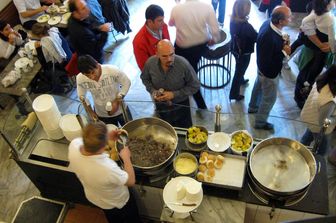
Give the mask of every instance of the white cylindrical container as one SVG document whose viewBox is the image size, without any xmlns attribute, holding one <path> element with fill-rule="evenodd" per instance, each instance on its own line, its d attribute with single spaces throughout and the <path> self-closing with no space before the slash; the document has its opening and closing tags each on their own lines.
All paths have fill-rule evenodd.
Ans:
<svg viewBox="0 0 336 223">
<path fill-rule="evenodd" d="M 63 116 L 62 116 L 60 120 L 59 125 L 62 130 L 63 133 L 67 140 L 71 141 L 76 138 L 79 137 L 81 137 L 82 133 L 82 129 L 77 119 L 75 114 L 67 114 Z M 85 117 L 81 116 L 82 119 Z"/>
<path fill-rule="evenodd" d="M 195 202 L 195 201 L 199 200 L 199 199 L 201 195 L 202 189 L 202 185 L 201 183 L 196 181 L 191 181 L 193 182 L 189 182 L 186 186 L 186 199 L 189 201 Z"/>
<path fill-rule="evenodd" d="M 48 138 L 53 139 L 55 140 L 60 139 L 64 137 L 62 130 L 60 127 L 58 127 L 54 129 L 50 129 L 44 128 L 44 130 L 46 133 L 48 137 Z"/>
<path fill-rule="evenodd" d="M 45 130 L 54 130 L 60 128 L 59 126 L 59 122 L 61 118 L 61 115 L 54 99 L 51 95 L 47 94 L 43 94 L 43 95 L 38 96 L 33 102 L 32 106 L 36 114 L 42 125 Z"/>
</svg>

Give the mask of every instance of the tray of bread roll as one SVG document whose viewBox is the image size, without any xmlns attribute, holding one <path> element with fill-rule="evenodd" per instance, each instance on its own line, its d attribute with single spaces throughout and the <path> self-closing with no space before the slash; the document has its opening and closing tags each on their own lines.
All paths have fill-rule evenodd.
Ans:
<svg viewBox="0 0 336 223">
<path fill-rule="evenodd" d="M 231 189 L 237 190 L 241 190 L 243 186 L 245 176 L 246 164 L 246 157 L 224 153 L 217 153 L 210 151 L 205 150 L 200 153 L 198 161 L 199 163 L 198 171 L 196 175 L 196 179 L 204 184 L 209 185 Z"/>
</svg>

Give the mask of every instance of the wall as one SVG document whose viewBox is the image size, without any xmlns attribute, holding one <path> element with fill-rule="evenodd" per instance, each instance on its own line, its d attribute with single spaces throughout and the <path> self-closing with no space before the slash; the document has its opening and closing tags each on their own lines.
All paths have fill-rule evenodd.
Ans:
<svg viewBox="0 0 336 223">
<path fill-rule="evenodd" d="M 10 1 L 11 3 L 11 0 L 1 0 L 0 3 L 0 11 L 6 7 L 4 6 L 7 6 Z"/>
</svg>

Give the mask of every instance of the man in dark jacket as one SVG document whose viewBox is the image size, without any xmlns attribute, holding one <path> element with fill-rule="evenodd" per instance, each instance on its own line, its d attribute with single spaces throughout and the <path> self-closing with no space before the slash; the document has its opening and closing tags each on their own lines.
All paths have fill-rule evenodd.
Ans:
<svg viewBox="0 0 336 223">
<path fill-rule="evenodd" d="M 281 31 L 284 26 L 287 26 L 290 21 L 291 16 L 291 12 L 289 8 L 285 6 L 278 6 L 273 10 L 271 19 L 264 22 L 259 31 L 257 39 L 257 58 L 258 74 L 253 88 L 248 111 L 250 113 L 257 113 L 254 126 L 256 129 L 273 130 L 273 124 L 267 122 L 268 116 L 276 100 L 277 95 L 278 79 L 279 74 L 282 68 L 282 62 L 285 54 L 289 55 L 291 52 L 290 46 L 285 44 L 285 41 L 282 35 Z"/>
<path fill-rule="evenodd" d="M 99 63 L 103 63 L 103 48 L 107 40 L 108 33 L 111 29 L 111 24 L 107 23 L 100 25 L 94 18 L 90 16 L 90 10 L 84 0 L 69 0 L 69 9 L 72 13 L 68 23 L 68 30 L 71 44 L 79 56 L 88 54 L 98 61 Z"/>
</svg>

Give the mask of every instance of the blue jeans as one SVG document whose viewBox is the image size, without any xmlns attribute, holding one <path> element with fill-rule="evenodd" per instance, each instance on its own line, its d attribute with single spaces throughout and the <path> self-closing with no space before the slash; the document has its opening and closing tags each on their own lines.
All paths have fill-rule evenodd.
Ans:
<svg viewBox="0 0 336 223">
<path fill-rule="evenodd" d="M 212 0 L 212 4 L 215 12 L 217 11 L 217 6 L 218 8 L 218 22 L 222 24 L 224 23 L 225 12 L 226 8 L 226 0 Z M 218 6 L 219 4 L 219 8 Z"/>
<path fill-rule="evenodd" d="M 307 127 L 306 131 L 302 137 L 300 141 L 303 144 L 307 146 L 310 146 L 313 141 L 317 141 L 316 140 L 319 135 L 319 133 L 314 133 L 309 129 Z M 319 147 L 316 154 L 325 155 L 330 145 L 330 142 L 331 134 L 327 134 L 329 135 L 324 135 L 321 140 Z"/>
<path fill-rule="evenodd" d="M 266 124 L 267 123 L 267 119 L 272 108 L 276 100 L 277 96 L 277 88 L 279 80 L 279 76 L 273 79 L 265 77 L 265 76 L 259 73 L 259 71 L 258 70 L 258 75 L 253 88 L 250 101 L 249 104 L 249 110 L 252 111 L 257 111 L 257 113 L 255 121 L 255 126 L 261 126 Z"/>
<path fill-rule="evenodd" d="M 237 55 L 235 56 L 236 60 L 236 66 L 234 75 L 231 86 L 230 93 L 230 98 L 237 97 L 239 94 L 240 96 L 240 87 L 242 84 L 244 80 L 244 75 L 249 64 L 250 60 L 251 54 L 246 54 L 244 55 Z"/>
</svg>

